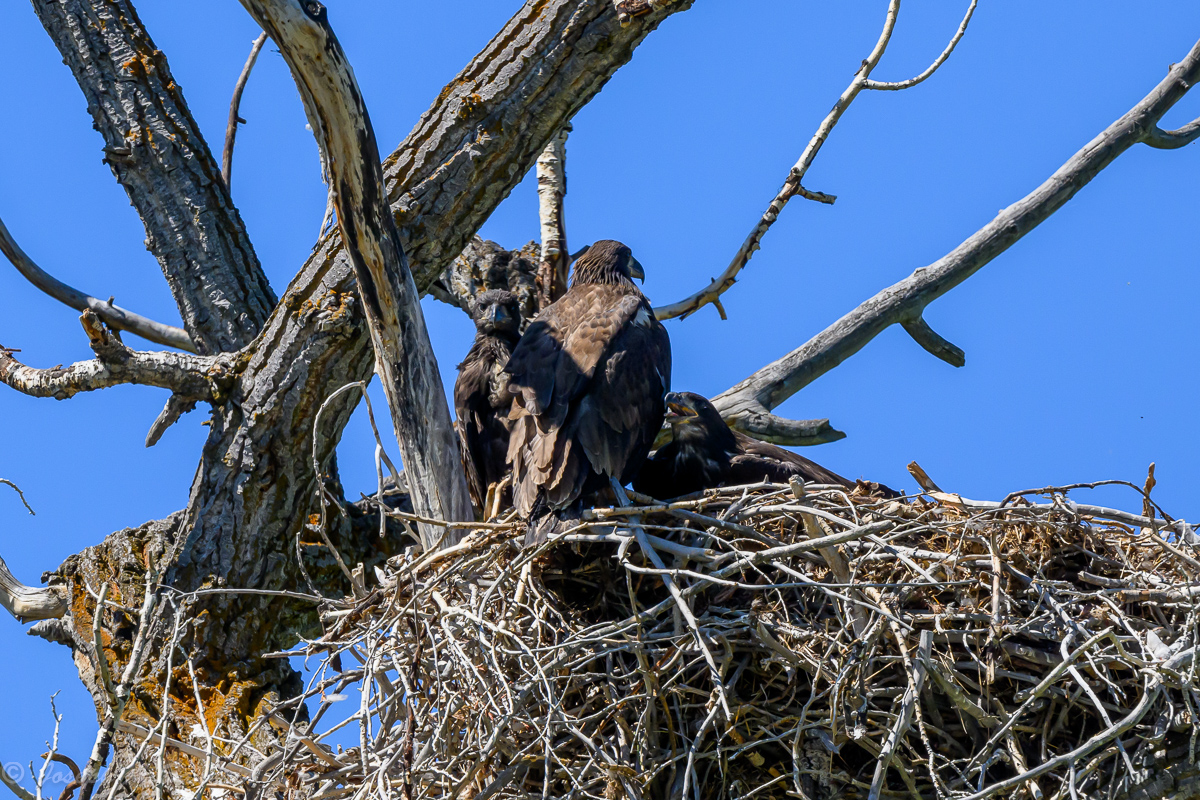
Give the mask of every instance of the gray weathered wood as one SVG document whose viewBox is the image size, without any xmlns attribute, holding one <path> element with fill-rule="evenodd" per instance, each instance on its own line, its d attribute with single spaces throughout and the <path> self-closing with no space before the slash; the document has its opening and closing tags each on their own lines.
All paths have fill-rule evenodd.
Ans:
<svg viewBox="0 0 1200 800">
<path fill-rule="evenodd" d="M 216 163 L 190 112 L 163 53 L 156 48 L 129 0 L 33 0 L 33 7 L 83 91 L 94 125 L 104 138 L 104 157 L 146 226 L 146 245 L 158 260 L 178 306 L 185 327 L 199 352 L 211 353 L 241 349 L 258 333 L 276 302 Z"/>
<path fill-rule="evenodd" d="M 0 557 L 0 606 L 18 619 L 27 620 L 42 620 L 62 617 L 67 611 L 67 598 L 65 593 L 49 588 L 30 587 L 22 583 L 14 577 Z"/>
<path fill-rule="evenodd" d="M 963 358 L 960 351 L 922 324 L 924 308 L 975 273 L 1056 212 L 1105 167 L 1132 146 L 1162 137 L 1157 121 L 1200 79 L 1200 42 L 1191 50 L 1145 98 L 1089 142 L 1034 191 L 999 213 L 993 220 L 944 257 L 873 296 L 800 347 L 759 370 L 712 400 L 734 427 L 741 428 L 747 420 L 760 419 L 805 386 L 849 358 L 890 325 L 903 324 L 926 349 L 952 363 Z"/>
<path fill-rule="evenodd" d="M 346 392 L 327 408 L 314 432 L 313 414 L 340 386 L 370 378 L 375 359 L 357 295 L 353 267 L 336 232 L 322 238 L 267 320 L 234 382 L 215 409 L 186 512 L 114 535 L 65 562 L 55 577 L 79 608 L 91 607 L 87 588 L 108 581 L 140 592 L 147 557 L 159 568 L 164 585 L 183 592 L 214 585 L 269 590 L 306 585 L 297 565 L 297 541 L 309 541 L 306 528 L 319 487 L 341 496 L 332 452 L 356 402 L 355 392 Z M 429 287 L 465 248 L 481 224 L 528 171 L 549 140 L 630 57 L 634 49 L 667 15 L 690 8 L 691 0 L 681 0 L 620 25 L 611 0 L 529 0 L 442 94 L 384 166 L 388 195 L 418 287 Z M 233 737 L 253 727 L 270 704 L 295 696 L 301 684 L 285 659 L 258 659 L 260 652 L 289 649 L 300 634 L 312 634 L 313 608 L 275 596 L 206 594 L 189 610 L 199 621 L 186 652 L 216 702 L 218 724 Z M 348 564 L 380 557 L 379 547 L 401 543 L 399 536 L 358 535 L 332 513 L 330 538 Z M 300 547 L 306 571 L 319 591 L 340 595 L 349 589 L 326 548 Z M 43 631 L 83 652 L 91 638 L 90 619 L 68 616 L 60 627 Z M 139 766 L 126 773 L 117 796 L 154 797 L 155 774 Z M 166 797 L 190 797 L 186 763 L 200 768 L 203 759 L 181 759 L 167 775 Z M 139 742 L 118 730 L 108 776 L 120 775 Z M 153 659 L 142 670 L 147 686 L 154 686 L 165 667 L 164 631 L 158 630 Z M 101 710 L 100 686 L 83 658 L 76 661 L 80 675 Z M 197 721 L 187 698 L 177 698 L 179 722 L 185 729 Z M 269 727 L 262 726 L 250 743 L 266 753 L 275 746 Z M 312 469 L 314 443 L 322 474 Z M 82 80 L 105 76 L 84 71 Z M 152 216 L 150 228 L 164 222 Z"/>
<path fill-rule="evenodd" d="M 150 341 L 195 353 L 196 349 L 187 332 L 180 328 L 163 324 L 122 308 L 113 303 L 100 300 L 63 283 L 41 269 L 20 247 L 0 219 L 0 249 L 19 272 L 37 288 L 68 306 L 80 311 L 90 309 L 108 324 L 117 329 L 131 332 Z"/>
<path fill-rule="evenodd" d="M 326 8 L 314 0 L 241 0 L 246 8 L 278 45 L 295 78 L 309 120 L 329 170 L 340 232 L 352 263 L 376 359 L 376 367 L 385 390 L 408 479 L 409 493 L 417 515 L 450 522 L 471 521 L 474 516 L 442 381 L 419 302 L 419 296 L 400 243 L 397 228 L 383 192 L 383 177 L 375 136 L 361 92 L 343 50 L 329 23 Z M 459 531 L 422 523 L 420 529 L 425 550 L 458 542 Z"/>
</svg>

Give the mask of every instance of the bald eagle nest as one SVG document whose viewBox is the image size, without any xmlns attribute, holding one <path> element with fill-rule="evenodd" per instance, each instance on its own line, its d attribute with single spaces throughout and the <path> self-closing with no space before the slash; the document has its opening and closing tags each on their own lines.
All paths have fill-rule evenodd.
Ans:
<svg viewBox="0 0 1200 800">
<path fill-rule="evenodd" d="M 939 492 L 893 501 L 833 486 L 762 484 L 719 489 L 675 502 L 592 509 L 578 528 L 534 550 L 518 547 L 525 528 L 510 518 L 475 526 L 461 543 L 442 552 L 401 556 L 377 573 L 380 587 L 325 616 L 326 635 L 308 649 L 347 670 L 321 672 L 311 693 L 326 696 L 357 684 L 366 692 L 353 724 L 361 746 L 335 752 L 299 730 L 293 747 L 261 779 L 323 798 L 784 798 L 1146 798 L 1197 793 L 1200 686 L 1195 661 L 1200 561 L 1191 527 L 1162 515 L 1146 496 L 1141 515 L 1075 503 L 1064 489 L 1043 489 L 985 503 Z"/>
</svg>

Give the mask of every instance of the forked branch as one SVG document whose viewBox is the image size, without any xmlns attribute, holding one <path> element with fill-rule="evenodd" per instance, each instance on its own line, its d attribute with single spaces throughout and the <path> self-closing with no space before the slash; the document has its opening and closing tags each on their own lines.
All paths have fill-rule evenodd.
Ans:
<svg viewBox="0 0 1200 800">
<path fill-rule="evenodd" d="M 713 400 L 733 426 L 746 429 L 792 395 L 857 352 L 890 325 L 901 324 L 923 348 L 950 363 L 960 366 L 964 359 L 962 351 L 932 331 L 922 318 L 927 306 L 978 271 L 1053 214 L 1108 165 L 1135 144 L 1159 141 L 1158 121 L 1200 78 L 1200 41 L 1184 59 L 1171 68 L 1167 77 L 1133 108 L 1089 142 L 1032 193 L 1000 212 L 993 220 L 944 257 L 875 295 L 794 351 L 759 370 Z M 1172 134 L 1196 138 L 1192 124 Z"/>
<path fill-rule="evenodd" d="M 1196 119 L 1181 128 L 1174 130 L 1163 130 L 1156 125 L 1150 128 L 1144 141 L 1148 145 L 1157 149 L 1176 149 L 1186 145 L 1200 137 L 1200 119 Z"/>
<path fill-rule="evenodd" d="M 846 110 L 862 90 L 901 90 L 923 82 L 945 63 L 963 36 L 975 9 L 977 0 L 972 1 L 958 29 L 941 55 L 922 73 L 909 80 L 895 83 L 872 81 L 869 77 L 885 52 L 893 33 L 900 6 L 900 0 L 891 0 L 880 36 L 871 52 L 808 143 L 784 184 L 739 249 L 726 269 L 705 288 L 681 301 L 656 308 L 655 313 L 659 319 L 684 318 L 709 304 L 715 305 L 722 319 L 727 319 L 719 298 L 736 283 L 739 274 L 760 247 L 762 240 L 791 198 L 798 196 L 825 204 L 834 204 L 836 196 L 808 190 L 802 185 L 804 178 L 824 143 Z"/>
<path fill-rule="evenodd" d="M 21 274 L 37 288 L 68 306 L 80 311 L 89 309 L 111 326 L 119 330 L 128 331 L 157 344 L 173 347 L 193 353 L 197 350 L 189 335 L 181 328 L 163 324 L 117 306 L 110 300 L 106 302 L 86 294 L 54 278 L 39 267 L 20 247 L 12 237 L 2 220 L 0 220 L 0 249 Z"/>
<path fill-rule="evenodd" d="M 235 355 L 202 356 L 182 353 L 134 351 L 123 344 L 112 332 L 105 329 L 97 314 L 86 309 L 80 319 L 97 358 L 51 369 L 38 369 L 23 365 L 12 356 L 15 351 L 0 347 L 0 382 L 27 395 L 64 400 L 80 392 L 92 391 L 123 384 L 136 384 L 170 389 L 179 396 L 194 401 L 213 401 L 220 392 L 219 386 L 232 380 L 235 374 L 237 359 Z"/>
<path fill-rule="evenodd" d="M 353 264 L 376 356 L 376 364 L 387 396 L 409 481 L 412 500 L 417 515 L 445 521 L 470 521 L 474 516 L 463 473 L 458 467 L 458 445 L 415 286 L 383 188 L 384 182 L 376 140 L 362 96 L 348 61 L 327 20 L 326 8 L 315 0 L 241 0 L 243 4 L 278 45 L 296 80 L 309 120 L 330 172 L 331 190 L 336 198 L 338 224 Z M 443 532 L 438 526 L 422 525 L 421 532 L 426 549 L 432 548 Z"/>
</svg>

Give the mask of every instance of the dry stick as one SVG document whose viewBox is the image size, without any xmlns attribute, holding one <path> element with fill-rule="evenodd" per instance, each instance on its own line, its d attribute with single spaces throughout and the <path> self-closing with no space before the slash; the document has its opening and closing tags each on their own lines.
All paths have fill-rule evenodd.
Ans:
<svg viewBox="0 0 1200 800">
<path fill-rule="evenodd" d="M 915 708 L 920 699 L 926 676 L 925 662 L 932 646 L 932 631 L 921 631 L 919 646 L 919 659 L 914 661 L 909 657 L 903 634 L 897 626 L 893 625 L 893 632 L 904 659 L 903 665 L 909 684 L 902 701 L 901 710 L 882 747 L 869 791 L 868 800 L 878 800 L 884 785 L 887 771 L 896 750 L 911 724 Z"/>
<path fill-rule="evenodd" d="M 86 294 L 58 280 L 41 269 L 17 244 L 0 219 L 0 249 L 21 274 L 40 290 L 71 308 L 81 311 L 90 309 L 113 328 L 130 332 L 157 344 L 173 347 L 193 353 L 199 352 L 187 332 L 180 328 L 160 323 L 115 305 L 111 299 L 104 301 Z"/>
<path fill-rule="evenodd" d="M 845 557 L 834 547 L 819 548 L 818 552 L 827 564 L 839 583 L 847 585 L 851 584 L 851 573 Z M 868 625 L 867 617 L 860 606 L 848 603 L 847 608 L 856 637 L 861 638 Z M 816 517 L 810 513 L 801 512 L 800 516 L 806 533 L 810 541 L 821 538 L 829 532 L 821 528 Z M 807 496 L 803 480 L 793 475 L 789 482 L 796 499 L 803 502 Z M 851 588 L 847 593 L 853 596 L 857 593 Z"/>
<path fill-rule="evenodd" d="M 1000 212 L 995 219 L 941 259 L 875 295 L 791 353 L 762 368 L 713 400 L 725 419 L 756 436 L 758 427 L 775 436 L 774 441 L 784 441 L 788 421 L 773 417 L 769 412 L 795 393 L 856 353 L 886 328 L 919 320 L 927 306 L 975 273 L 1048 218 L 1121 154 L 1139 142 L 1149 143 L 1161 117 L 1200 80 L 1200 46 L 1199 42 L 1144 99 L 1087 144 L 1032 193 Z"/>
<path fill-rule="evenodd" d="M 678 317 L 684 318 L 709 304 L 714 305 L 722 319 L 728 319 L 719 297 L 731 287 L 756 250 L 760 248 L 761 241 L 791 198 L 798 195 L 820 203 L 833 204 L 837 197 L 805 189 L 801 183 L 824 143 L 846 110 L 862 90 L 898 90 L 914 86 L 928 78 L 947 60 L 962 37 L 974 11 L 977 0 L 972 1 L 964 18 L 953 38 L 940 56 L 923 73 L 907 81 L 892 83 L 872 81 L 870 76 L 888 46 L 899 12 L 900 0 L 890 0 L 883 29 L 875 46 L 808 143 L 784 184 L 722 274 L 702 290 L 679 302 L 655 308 L 655 314 L 660 320 Z"/>
<path fill-rule="evenodd" d="M 1137 706 L 1125 717 L 1117 723 L 1092 737 L 1082 745 L 1066 753 L 1062 754 L 1016 776 L 990 785 L 982 790 L 959 800 L 982 800 L 995 794 L 1019 787 L 1026 782 L 1056 769 L 1061 766 L 1073 763 L 1084 758 L 1130 730 L 1139 722 L 1162 691 L 1162 682 L 1156 677 L 1151 677 Z"/>
<path fill-rule="evenodd" d="M 662 581 L 667 588 L 688 625 L 711 671 L 714 687 L 727 720 L 733 719 L 725 692 L 721 673 L 709 648 L 704 639 L 694 615 L 674 579 L 668 571 L 660 555 L 651 543 L 641 525 L 638 517 L 628 517 L 629 524 L 640 547 L 658 570 Z M 611 483 L 618 505 L 629 506 L 629 501 L 619 481 L 613 477 Z"/>
<path fill-rule="evenodd" d="M 252 48 L 236 83 L 231 100 L 222 160 L 222 177 L 227 187 L 231 186 L 231 178 L 232 160 L 238 125 L 245 122 L 240 117 L 239 112 L 240 102 L 251 72 L 259 54 L 267 38 L 267 34 L 263 32 L 253 41 Z"/>
<path fill-rule="evenodd" d="M 49 750 L 42 756 L 43 763 L 35 779 L 36 794 L 37 800 L 43 800 L 42 791 L 45 785 L 46 773 L 52 760 L 68 763 L 75 773 L 75 779 L 79 779 L 78 768 L 71 759 L 58 755 L 58 747 L 61 723 L 63 716 L 57 712 L 55 701 L 56 692 L 50 698 L 54 728 Z M 1 765 L 0 769 L 5 769 Z"/>
<path fill-rule="evenodd" d="M 294 75 L 312 130 L 331 173 L 331 190 L 335 193 L 339 228 L 354 269 L 383 387 L 387 396 L 409 481 L 410 496 L 416 513 L 446 521 L 467 521 L 475 519 L 463 471 L 459 468 L 458 447 L 440 375 L 419 302 L 419 297 L 384 190 L 384 179 L 376 140 L 360 91 L 345 54 L 329 24 L 325 8 L 320 3 L 295 0 L 241 0 L 244 6 L 275 41 Z M 423 524 L 419 529 L 427 550 L 443 539 L 448 546 L 458 540 L 454 531 Z"/>
<path fill-rule="evenodd" d="M 537 279 L 540 307 L 544 308 L 561 297 L 567 289 L 569 258 L 563 205 L 567 187 L 565 168 L 566 153 L 565 144 L 572 127 L 569 123 L 550 140 L 536 162 L 536 173 L 538 186 L 541 247 Z"/>
<path fill-rule="evenodd" d="M 153 588 L 158 576 L 153 569 L 147 573 L 144 602 L 138 614 L 138 628 L 128 662 L 119 685 L 114 688 L 103 646 L 101 634 L 104 608 L 109 588 L 107 581 L 102 586 L 93 617 L 93 643 L 94 655 L 104 694 L 106 713 L 104 721 L 97 734 L 91 754 L 80 779 L 80 800 L 89 800 L 100 769 L 106 760 L 114 732 L 124 713 L 129 697 L 133 680 L 140 666 L 153 622 L 152 618 L 157 604 L 157 595 Z"/>
</svg>

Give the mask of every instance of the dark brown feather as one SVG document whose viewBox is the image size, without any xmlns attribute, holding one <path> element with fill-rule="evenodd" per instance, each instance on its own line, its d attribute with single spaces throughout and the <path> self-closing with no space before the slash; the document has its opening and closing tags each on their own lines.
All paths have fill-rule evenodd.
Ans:
<svg viewBox="0 0 1200 800">
<path fill-rule="evenodd" d="M 685 392 L 670 394 L 667 399 L 673 413 L 667 418 L 672 427 L 673 439 L 648 459 L 634 481 L 635 490 L 659 499 L 668 499 L 723 485 L 736 485 L 760 482 L 787 483 L 794 476 L 806 482 L 840 485 L 853 490 L 857 484 L 794 452 L 752 438 L 729 428 L 715 407 L 701 395 Z M 896 496 L 896 492 L 877 484 L 882 496 Z M 686 409 L 685 413 L 675 414 L 675 408 Z"/>
<path fill-rule="evenodd" d="M 513 470 L 514 506 L 527 519 L 540 508 L 556 512 L 572 506 L 585 494 L 607 485 L 611 477 L 627 483 L 637 471 L 650 448 L 664 414 L 663 398 L 670 382 L 670 347 L 666 330 L 654 317 L 648 301 L 629 279 L 629 262 L 634 263 L 627 247 L 612 241 L 595 243 L 577 263 L 572 284 L 566 295 L 543 310 L 518 342 L 506 367 L 514 400 L 511 417 L 513 426 L 508 455 Z"/>
<path fill-rule="evenodd" d="M 517 339 L 517 298 L 509 292 L 494 290 L 482 294 L 476 302 L 477 331 L 474 343 L 458 369 L 459 373 L 454 388 L 454 398 L 463 464 L 472 501 L 478 512 L 485 512 L 484 505 L 489 487 L 503 479 L 508 471 L 506 460 L 511 424 L 508 418 L 513 396 L 508 392 L 508 378 L 503 372 Z"/>
</svg>

